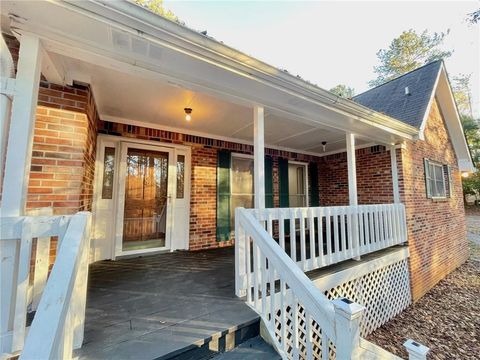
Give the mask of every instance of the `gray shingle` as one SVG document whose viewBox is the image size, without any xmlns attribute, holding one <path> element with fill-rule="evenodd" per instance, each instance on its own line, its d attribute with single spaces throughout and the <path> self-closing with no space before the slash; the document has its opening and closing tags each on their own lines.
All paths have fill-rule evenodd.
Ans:
<svg viewBox="0 0 480 360">
<path fill-rule="evenodd" d="M 435 85 L 436 79 L 441 67 L 443 61 L 439 60 L 425 65 L 386 83 L 355 96 L 352 100 L 371 109 L 389 116 L 418 128 L 420 127 Z M 405 94 L 405 87 L 409 88 L 410 95 Z"/>
</svg>

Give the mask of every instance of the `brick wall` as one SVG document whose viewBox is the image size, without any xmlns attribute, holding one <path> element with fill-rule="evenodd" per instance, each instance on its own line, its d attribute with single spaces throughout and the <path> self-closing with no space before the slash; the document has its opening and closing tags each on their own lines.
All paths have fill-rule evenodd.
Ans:
<svg viewBox="0 0 480 360">
<path fill-rule="evenodd" d="M 401 163 L 399 163 L 399 172 L 402 201 L 406 206 L 409 246 L 410 250 L 410 270 L 413 300 L 417 300 L 438 282 L 467 259 L 469 254 L 465 224 L 461 177 L 454 150 L 447 131 L 446 126 L 437 102 L 435 99 L 425 127 L 425 141 L 411 141 L 406 143 L 406 148 L 402 150 Z M 453 189 L 453 197 L 441 200 L 426 199 L 424 170 L 424 157 L 452 167 Z"/>
<path fill-rule="evenodd" d="M 393 188 L 391 172 L 391 162 L 390 153 L 384 146 L 374 146 L 356 150 L 357 191 L 359 204 L 370 204 L 393 203 Z M 349 204 L 348 193 L 348 177 L 347 158 L 346 153 L 340 153 L 327 156 L 321 158 L 319 173 L 320 204 L 323 206 L 340 206 Z"/>
<path fill-rule="evenodd" d="M 98 115 L 92 92 L 89 86 L 61 86 L 42 81 L 40 85 L 34 132 L 33 147 L 26 207 L 28 212 L 34 209 L 49 207 L 53 208 L 54 214 L 69 214 L 84 210 L 91 210 L 93 194 L 93 185 L 95 165 L 95 155 Z M 19 44 L 18 39 L 2 33 L 16 66 L 18 60 Z"/>
</svg>

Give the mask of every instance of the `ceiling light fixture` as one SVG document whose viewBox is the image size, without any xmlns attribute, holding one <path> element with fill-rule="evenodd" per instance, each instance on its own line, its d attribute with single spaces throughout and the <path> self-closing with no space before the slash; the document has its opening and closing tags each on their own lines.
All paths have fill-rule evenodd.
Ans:
<svg viewBox="0 0 480 360">
<path fill-rule="evenodd" d="M 326 150 L 327 141 L 326 143 L 326 141 L 322 141 L 321 145 L 322 143 L 323 152 L 327 151 Z"/>
<path fill-rule="evenodd" d="M 184 108 L 185 114 L 186 114 L 185 119 L 186 121 L 190 121 L 191 119 L 191 114 L 193 110 L 192 109 L 187 107 L 188 108 Z"/>
</svg>

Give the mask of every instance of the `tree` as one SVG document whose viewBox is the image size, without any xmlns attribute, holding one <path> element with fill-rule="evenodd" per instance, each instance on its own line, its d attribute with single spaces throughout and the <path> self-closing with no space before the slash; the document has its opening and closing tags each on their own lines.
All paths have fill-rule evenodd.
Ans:
<svg viewBox="0 0 480 360">
<path fill-rule="evenodd" d="M 454 95 L 457 105 L 458 109 L 461 114 L 466 114 L 471 116 L 469 117 L 473 117 L 471 101 L 471 93 L 470 86 L 471 74 L 465 75 L 467 74 L 462 74 L 453 77 L 452 86 Z"/>
<path fill-rule="evenodd" d="M 349 86 L 343 84 L 339 84 L 329 90 L 331 92 L 341 97 L 347 98 L 351 98 L 355 95 L 355 91 L 354 88 L 348 87 Z"/>
<path fill-rule="evenodd" d="M 390 80 L 413 70 L 427 63 L 437 60 L 449 57 L 453 51 L 446 51 L 439 49 L 449 31 L 445 33 L 434 33 L 431 36 L 426 29 L 421 34 L 417 34 L 413 29 L 411 29 L 403 32 L 400 36 L 392 40 L 388 48 L 379 50 L 376 54 L 381 64 L 374 67 L 374 71 L 377 75 L 376 79 L 369 82 L 369 86 L 378 86 Z"/>
<path fill-rule="evenodd" d="M 469 14 L 468 15 L 467 21 L 468 21 L 472 24 L 477 24 L 480 20 L 480 9 L 477 10 Z"/>
<path fill-rule="evenodd" d="M 468 145 L 470 149 L 473 161 L 478 166 L 480 163 L 480 126 L 479 128 L 480 119 L 474 119 L 473 117 L 463 114 L 465 115 L 461 115 L 461 119 L 462 125 Z"/>
<path fill-rule="evenodd" d="M 178 18 L 173 12 L 169 10 L 164 8 L 163 4 L 163 0 L 134 0 L 135 3 L 143 7 L 148 9 L 153 12 L 166 18 L 176 22 L 180 23 L 179 19 Z"/>
</svg>

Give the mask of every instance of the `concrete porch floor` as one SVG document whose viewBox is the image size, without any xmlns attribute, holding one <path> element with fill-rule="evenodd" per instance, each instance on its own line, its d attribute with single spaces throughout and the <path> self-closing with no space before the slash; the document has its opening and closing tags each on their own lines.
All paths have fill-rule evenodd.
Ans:
<svg viewBox="0 0 480 360">
<path fill-rule="evenodd" d="M 248 325 L 258 322 L 258 316 L 242 301 L 234 295 L 234 248 L 221 249 L 195 252 L 179 252 L 113 261 L 103 261 L 93 264 L 90 268 L 86 316 L 84 346 L 74 354 L 81 359 L 145 359 L 168 358 L 175 356 L 191 348 L 198 348 L 210 340 L 242 327 L 249 331 Z"/>
</svg>

